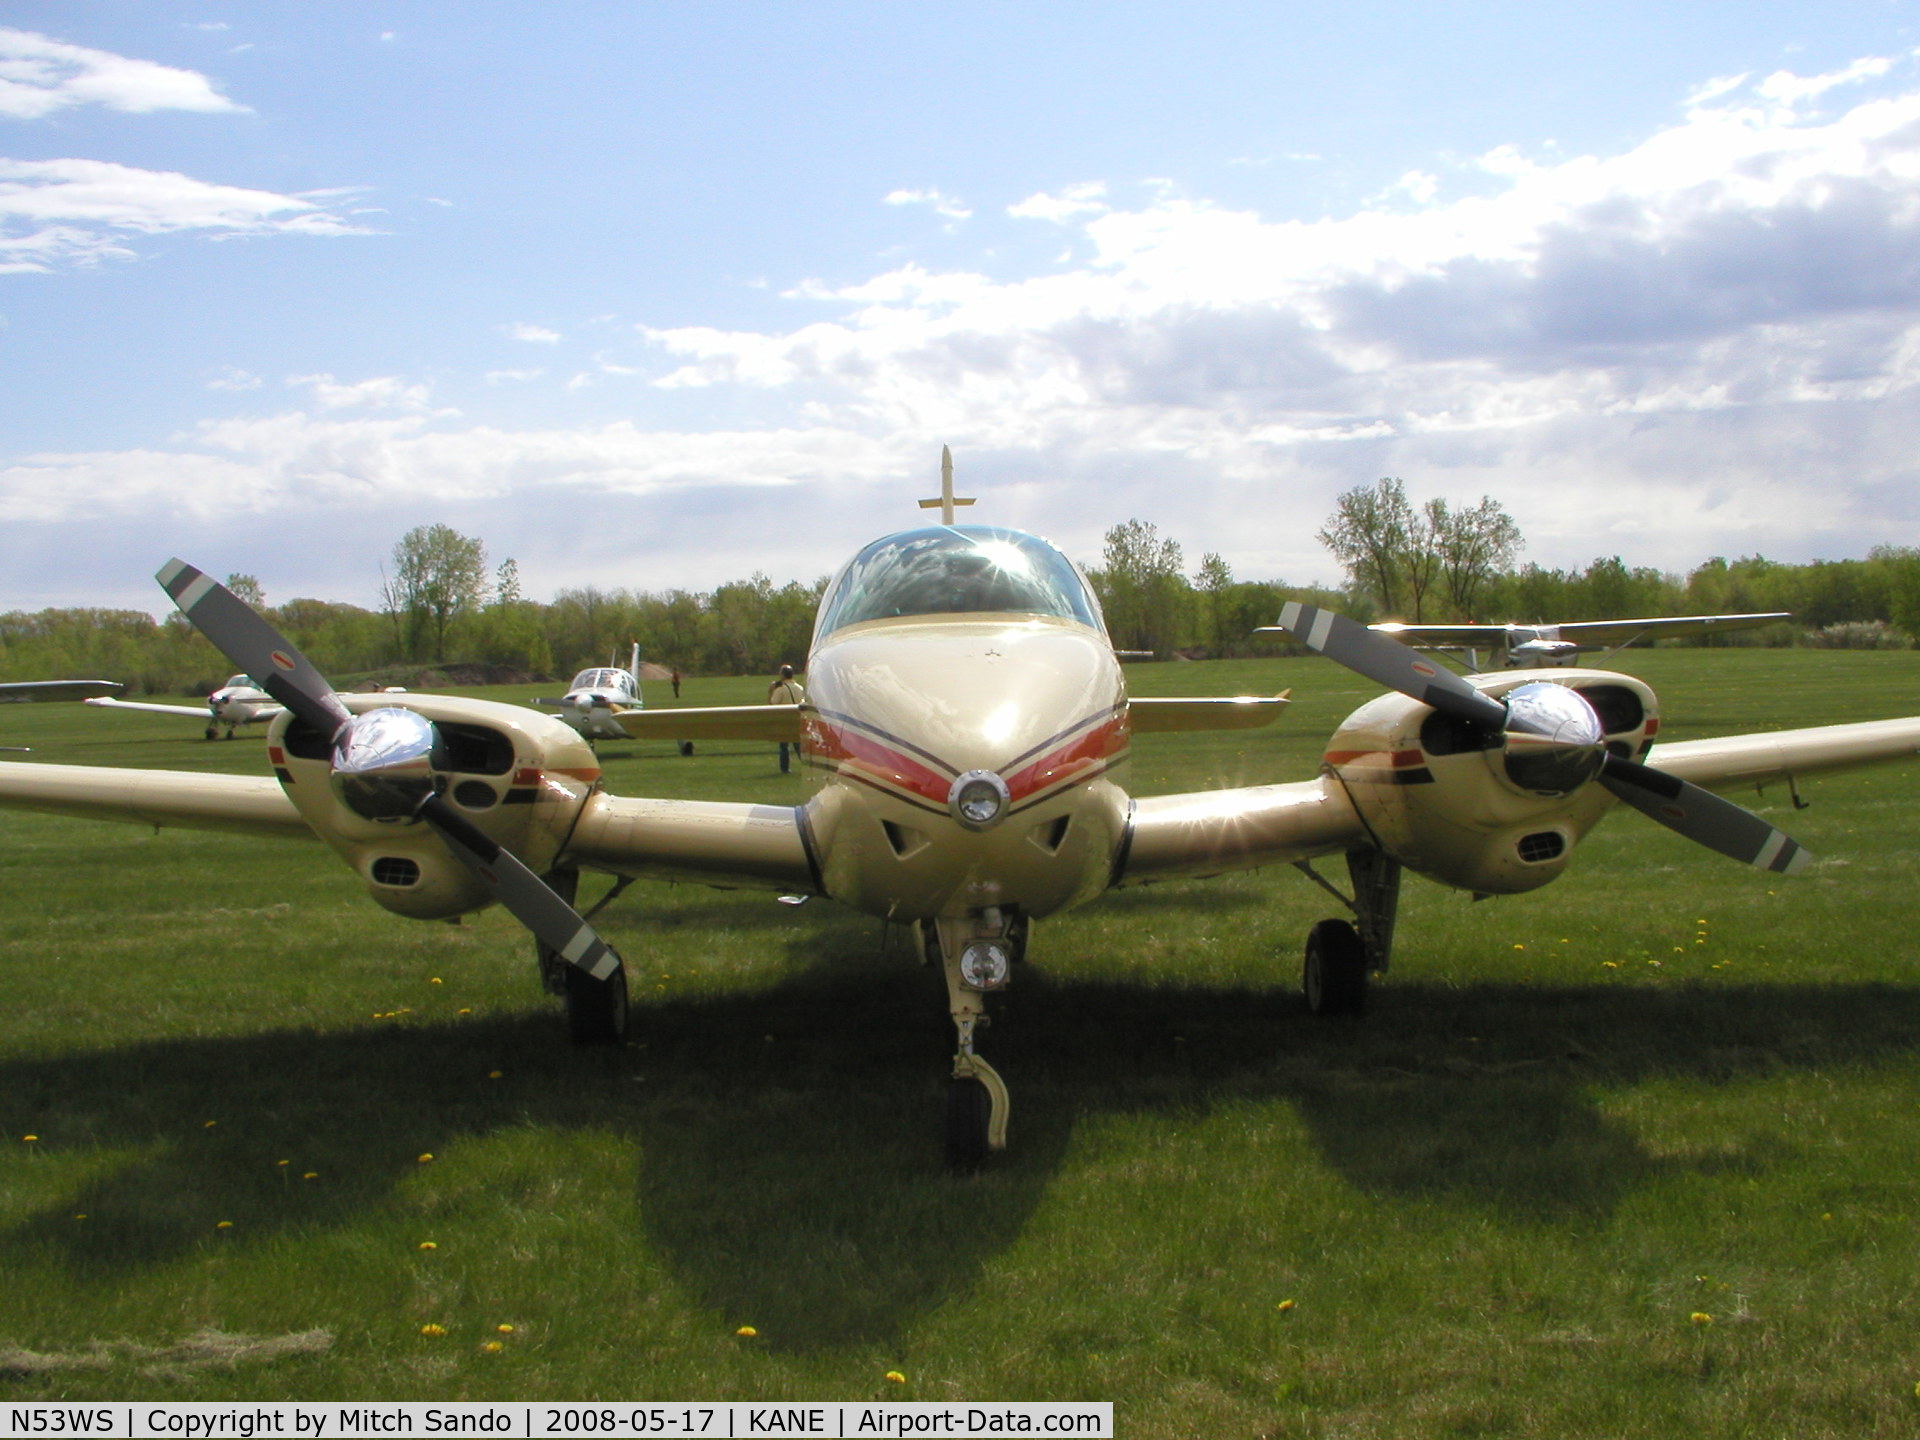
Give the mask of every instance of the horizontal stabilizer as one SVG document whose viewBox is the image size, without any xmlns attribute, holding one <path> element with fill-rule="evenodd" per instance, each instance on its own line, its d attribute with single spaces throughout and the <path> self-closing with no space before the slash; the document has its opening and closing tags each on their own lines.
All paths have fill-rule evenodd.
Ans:
<svg viewBox="0 0 1920 1440">
<path fill-rule="evenodd" d="M 795 704 L 776 704 L 625 711 L 615 717 L 624 730 L 634 739 L 685 740 L 751 740 L 797 743 L 800 737 L 800 707 Z"/>
<path fill-rule="evenodd" d="M 1289 702 L 1290 691 L 1272 697 L 1252 696 L 1189 698 L 1134 697 L 1128 701 L 1131 728 L 1134 734 L 1234 730 L 1263 727 L 1277 721 Z"/>
</svg>

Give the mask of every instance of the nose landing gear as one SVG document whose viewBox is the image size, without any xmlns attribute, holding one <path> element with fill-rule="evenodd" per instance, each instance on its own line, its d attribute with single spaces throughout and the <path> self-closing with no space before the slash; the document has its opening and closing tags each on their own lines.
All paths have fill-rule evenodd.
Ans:
<svg viewBox="0 0 1920 1440">
<path fill-rule="evenodd" d="M 930 922 L 925 926 L 928 950 L 937 951 L 945 976 L 957 1041 L 947 1098 L 945 1148 L 948 1169 L 961 1175 L 979 1171 L 990 1152 L 1005 1149 L 1010 1102 L 1006 1085 L 994 1068 L 973 1049 L 977 1029 L 987 1023 L 986 994 L 1005 987 L 1014 961 L 1022 958 L 1026 929 L 1023 919 L 995 909 L 973 915 Z"/>
</svg>

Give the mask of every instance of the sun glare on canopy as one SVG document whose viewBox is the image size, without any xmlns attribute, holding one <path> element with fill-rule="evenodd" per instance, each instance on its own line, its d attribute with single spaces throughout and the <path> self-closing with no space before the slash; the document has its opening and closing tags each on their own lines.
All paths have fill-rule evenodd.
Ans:
<svg viewBox="0 0 1920 1440">
<path fill-rule="evenodd" d="M 1042 615 L 1070 620 L 1100 630 L 1099 610 L 1081 575 L 1064 556 L 1044 541 L 1018 531 L 978 526 L 939 526 L 895 534 L 868 545 L 845 566 L 829 587 L 816 632 L 820 636 L 860 622 L 904 616 L 991 612 Z"/>
</svg>

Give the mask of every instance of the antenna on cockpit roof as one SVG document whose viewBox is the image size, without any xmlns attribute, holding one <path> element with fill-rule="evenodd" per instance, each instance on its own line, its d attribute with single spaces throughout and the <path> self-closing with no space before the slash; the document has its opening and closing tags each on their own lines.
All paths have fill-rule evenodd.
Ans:
<svg viewBox="0 0 1920 1440">
<path fill-rule="evenodd" d="M 949 446 L 943 445 L 942 454 L 942 492 L 939 497 L 919 500 L 919 507 L 925 509 L 939 508 L 942 513 L 942 523 L 948 525 L 954 524 L 954 508 L 958 506 L 969 506 L 975 503 L 973 498 L 956 497 L 953 493 L 953 465 Z"/>
</svg>

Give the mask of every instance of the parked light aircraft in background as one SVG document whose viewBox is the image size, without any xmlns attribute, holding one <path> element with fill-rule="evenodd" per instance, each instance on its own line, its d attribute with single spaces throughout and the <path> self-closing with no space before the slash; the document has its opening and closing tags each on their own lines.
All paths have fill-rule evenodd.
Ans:
<svg viewBox="0 0 1920 1440">
<path fill-rule="evenodd" d="M 1479 651 L 1489 651 L 1487 670 L 1574 665 L 1582 652 L 1604 651 L 1596 665 L 1641 639 L 1695 637 L 1760 627 L 1791 619 L 1789 612 L 1773 612 L 1527 625 L 1413 624 L 1391 621 L 1369 627 L 1415 648 L 1464 652 L 1469 670 L 1480 671 Z"/>
<path fill-rule="evenodd" d="M 126 701 L 113 698 L 88 699 L 87 704 L 117 709 L 189 716 L 206 720 L 204 739 L 215 740 L 222 724 L 226 727 L 226 739 L 231 740 L 240 725 L 269 722 L 282 714 L 284 708 L 248 674 L 233 674 L 218 688 L 208 695 L 205 705 L 197 707 L 153 702 Z"/>
<path fill-rule="evenodd" d="M 537 698 L 531 703 L 544 707 L 562 707 L 556 716 L 588 740 L 627 738 L 627 733 L 619 723 L 619 716 L 627 711 L 645 708 L 640 683 L 640 645 L 633 642 L 628 668 L 619 668 L 611 658 L 607 667 L 584 669 L 574 676 L 566 693 L 558 699 Z"/>
<path fill-rule="evenodd" d="M 951 500 L 938 523 L 869 543 L 831 581 L 818 610 L 803 705 L 626 712 L 628 734 L 797 741 L 817 788 L 795 806 L 614 796 L 582 736 L 534 709 L 442 695 L 338 695 L 272 627 L 209 576 L 175 559 L 160 581 L 195 625 L 286 708 L 268 732 L 271 778 L 0 763 L 0 804 L 83 816 L 321 839 L 352 867 L 377 902 L 403 916 L 441 920 L 500 902 L 533 933 L 542 978 L 561 995 L 576 1040 L 617 1042 L 627 1027 L 627 985 L 621 958 L 571 904 L 581 870 L 665 876 L 827 897 L 873 915 L 920 925 L 927 955 L 941 964 L 956 1037 L 945 1134 L 950 1164 L 970 1169 L 1006 1140 L 1008 1090 L 975 1046 L 988 998 L 1014 978 L 1036 922 L 1120 886 L 1276 863 L 1309 864 L 1342 856 L 1352 883 L 1348 918 L 1321 920 L 1308 934 L 1301 980 L 1310 1009 L 1324 1014 L 1361 1010 L 1371 974 L 1389 968 L 1402 869 L 1481 895 L 1528 892 L 1562 875 L 1589 829 L 1620 801 L 1701 844 L 1769 871 L 1796 872 L 1807 855 L 1772 824 L 1706 790 L 1909 756 L 1920 750 L 1920 717 L 1666 744 L 1652 755 L 1660 707 L 1646 683 L 1616 672 L 1561 669 L 1463 678 L 1333 612 L 1289 603 L 1280 623 L 1310 647 L 1390 687 L 1337 727 L 1317 776 L 1287 783 L 1135 797 L 1118 780 L 1136 733 L 1250 727 L 1276 719 L 1287 698 L 1131 699 L 1086 577 L 1048 542 L 1012 529 L 954 524 Z"/>
</svg>

